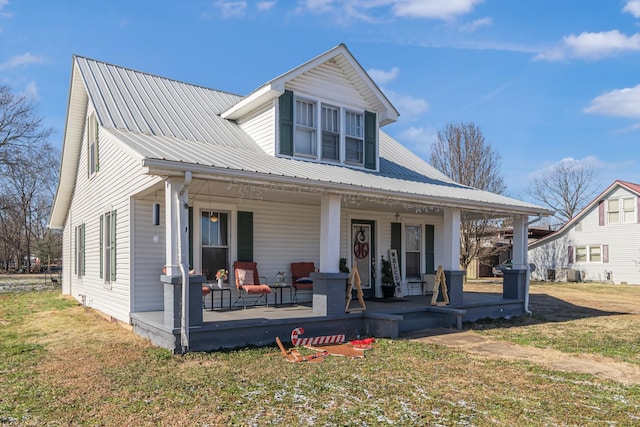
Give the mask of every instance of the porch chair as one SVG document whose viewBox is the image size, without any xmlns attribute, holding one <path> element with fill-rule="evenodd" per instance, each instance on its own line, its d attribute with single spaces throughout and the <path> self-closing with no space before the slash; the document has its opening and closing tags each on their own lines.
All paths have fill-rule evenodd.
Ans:
<svg viewBox="0 0 640 427">
<path fill-rule="evenodd" d="M 297 304 L 297 295 L 298 291 L 303 290 L 313 290 L 313 282 L 310 276 L 316 270 L 315 266 L 313 262 L 295 262 L 291 263 L 291 267 L 292 285 L 294 292 L 293 301 Z"/>
<path fill-rule="evenodd" d="M 236 286 L 240 294 L 233 305 L 235 305 L 242 298 L 243 306 L 246 310 L 246 301 L 245 297 L 248 295 L 257 295 L 258 297 L 254 303 L 255 306 L 264 296 L 267 307 L 268 305 L 268 299 L 267 295 L 271 293 L 270 287 L 266 284 L 261 284 L 260 277 L 257 268 L 257 263 L 253 262 L 245 262 L 237 261 L 233 264 Z"/>
</svg>

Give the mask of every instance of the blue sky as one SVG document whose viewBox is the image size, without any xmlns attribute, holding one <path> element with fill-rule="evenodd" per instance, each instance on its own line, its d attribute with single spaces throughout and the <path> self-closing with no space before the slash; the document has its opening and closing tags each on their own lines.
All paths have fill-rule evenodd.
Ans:
<svg viewBox="0 0 640 427">
<path fill-rule="evenodd" d="M 558 162 L 588 162 L 600 169 L 598 193 L 616 179 L 640 183 L 640 0 L 369 0 L 243 1 L 139 0 L 78 1 L 0 0 L 0 82 L 33 96 L 47 125 L 55 129 L 51 143 L 61 147 L 73 54 L 224 91 L 245 95 L 263 83 L 344 42 L 401 113 L 399 121 L 383 129 L 427 160 L 436 133 L 449 123 L 473 122 L 480 127 L 487 141 L 500 153 L 509 195 L 528 200 L 525 190 L 532 178 Z"/>
</svg>

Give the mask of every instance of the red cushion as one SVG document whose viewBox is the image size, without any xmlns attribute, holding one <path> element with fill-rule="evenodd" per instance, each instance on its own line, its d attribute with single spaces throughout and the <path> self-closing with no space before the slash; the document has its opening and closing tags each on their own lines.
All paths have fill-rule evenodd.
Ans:
<svg viewBox="0 0 640 427">
<path fill-rule="evenodd" d="M 247 294 L 267 294 L 271 293 L 271 288 L 267 285 L 261 284 L 263 285 L 243 285 L 242 287 Z"/>
<path fill-rule="evenodd" d="M 309 283 L 304 282 L 300 283 L 294 283 L 294 288 L 298 290 L 312 290 L 313 288 L 313 283 Z"/>
</svg>

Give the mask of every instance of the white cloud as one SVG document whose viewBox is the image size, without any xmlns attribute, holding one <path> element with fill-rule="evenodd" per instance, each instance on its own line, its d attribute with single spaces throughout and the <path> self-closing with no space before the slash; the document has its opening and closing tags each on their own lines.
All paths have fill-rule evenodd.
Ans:
<svg viewBox="0 0 640 427">
<path fill-rule="evenodd" d="M 247 2 L 243 0 L 241 1 L 228 1 L 220 0 L 215 3 L 215 6 L 222 12 L 222 17 L 226 19 L 229 18 L 240 17 L 244 16 L 247 6 Z"/>
<path fill-rule="evenodd" d="M 45 61 L 43 57 L 36 56 L 29 53 L 24 53 L 26 54 L 19 55 L 12 58 L 7 61 L 0 64 L 0 70 L 4 70 L 18 67 L 19 66 L 41 63 Z"/>
<path fill-rule="evenodd" d="M 39 95 L 36 83 L 32 81 L 27 84 L 25 88 L 24 93 L 27 97 L 35 101 L 35 100 L 39 100 Z"/>
<path fill-rule="evenodd" d="M 619 32 L 618 30 L 594 33 L 584 32 L 578 35 L 570 35 L 563 38 L 563 43 L 561 46 L 539 54 L 535 59 L 553 61 L 562 60 L 566 58 L 582 58 L 595 60 L 600 58 L 627 51 L 640 51 L 640 34 L 638 33 L 628 36 Z"/>
<path fill-rule="evenodd" d="M 434 130 L 422 127 L 409 127 L 398 134 L 397 139 L 403 144 L 420 156 L 426 159 L 430 157 L 431 148 L 433 141 L 435 141 L 437 134 Z"/>
<path fill-rule="evenodd" d="M 306 0 L 304 1 L 300 1 L 297 10 L 299 12 L 305 11 L 309 11 L 313 13 L 324 13 L 333 10 L 336 5 L 334 0 Z"/>
<path fill-rule="evenodd" d="M 590 105 L 583 110 L 585 113 L 637 119 L 640 118 L 640 84 L 632 88 L 627 88 L 611 91 L 598 96 L 590 101 Z"/>
<path fill-rule="evenodd" d="M 476 4 L 483 2 L 484 0 L 399 0 L 394 2 L 392 9 L 395 15 L 403 17 L 416 18 L 443 19 L 450 19 L 463 14 L 470 12 Z"/>
<path fill-rule="evenodd" d="M 468 24 L 460 26 L 461 30 L 469 32 L 473 32 L 477 30 L 478 28 L 488 26 L 492 26 L 493 22 L 492 18 L 488 17 L 487 17 L 475 20 Z"/>
<path fill-rule="evenodd" d="M 277 2 L 275 1 L 261 1 L 257 3 L 257 9 L 260 11 L 264 11 L 269 10 L 275 6 Z"/>
<path fill-rule="evenodd" d="M 605 167 L 604 163 L 595 156 L 587 156 L 582 159 L 575 159 L 571 157 L 567 157 L 555 162 L 551 163 L 548 162 L 544 163 L 542 167 L 529 174 L 529 178 L 538 178 L 544 176 L 558 167 L 563 166 L 567 168 L 587 166 L 599 169 Z"/>
<path fill-rule="evenodd" d="M 404 95 L 393 92 L 394 91 L 385 90 L 385 94 L 389 97 L 390 100 L 398 110 L 402 117 L 411 118 L 419 115 L 428 111 L 429 107 L 429 104 L 426 100 L 414 97 L 410 95 Z"/>
<path fill-rule="evenodd" d="M 636 18 L 640 18 L 640 0 L 628 0 L 626 4 L 622 10 L 631 14 Z"/>
<path fill-rule="evenodd" d="M 367 71 L 370 77 L 379 85 L 383 85 L 388 83 L 394 80 L 399 74 L 399 68 L 394 66 L 391 70 L 387 71 L 375 69 L 371 69 Z"/>
</svg>

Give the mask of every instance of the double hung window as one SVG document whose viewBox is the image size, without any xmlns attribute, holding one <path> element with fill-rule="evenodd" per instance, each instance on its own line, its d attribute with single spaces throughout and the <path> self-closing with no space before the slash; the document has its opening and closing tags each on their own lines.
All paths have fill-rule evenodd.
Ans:
<svg viewBox="0 0 640 427">
<path fill-rule="evenodd" d="M 405 226 L 405 255 L 406 265 L 405 270 L 407 278 L 415 278 L 420 277 L 421 267 L 421 226 Z"/>
<path fill-rule="evenodd" d="M 98 170 L 98 141 L 99 137 L 98 130 L 98 125 L 97 120 L 94 113 L 92 113 L 87 120 L 87 148 L 88 170 L 89 176 L 93 176 Z"/>
<path fill-rule="evenodd" d="M 227 212 L 207 211 L 202 211 L 200 220 L 201 228 L 202 266 L 202 271 L 208 280 L 215 280 L 216 272 L 221 269 L 229 270 L 229 215 Z"/>
<path fill-rule="evenodd" d="M 339 116 L 340 112 L 338 108 L 322 104 L 322 158 L 325 160 L 339 160 L 340 156 L 340 129 Z"/>
<path fill-rule="evenodd" d="M 100 216 L 100 277 L 104 279 L 105 286 L 110 287 L 111 282 L 116 281 L 116 211 L 109 211 Z"/>
<path fill-rule="evenodd" d="M 362 165 L 364 161 L 364 120 L 362 114 L 346 111 L 345 116 L 346 149 L 345 156 L 346 161 L 353 164 Z"/>
<path fill-rule="evenodd" d="M 294 154 L 299 156 L 312 157 L 316 157 L 317 150 L 316 133 L 316 122 L 315 103 L 302 99 L 297 99 L 295 105 L 296 105 L 295 116 L 295 123 Z"/>
</svg>

